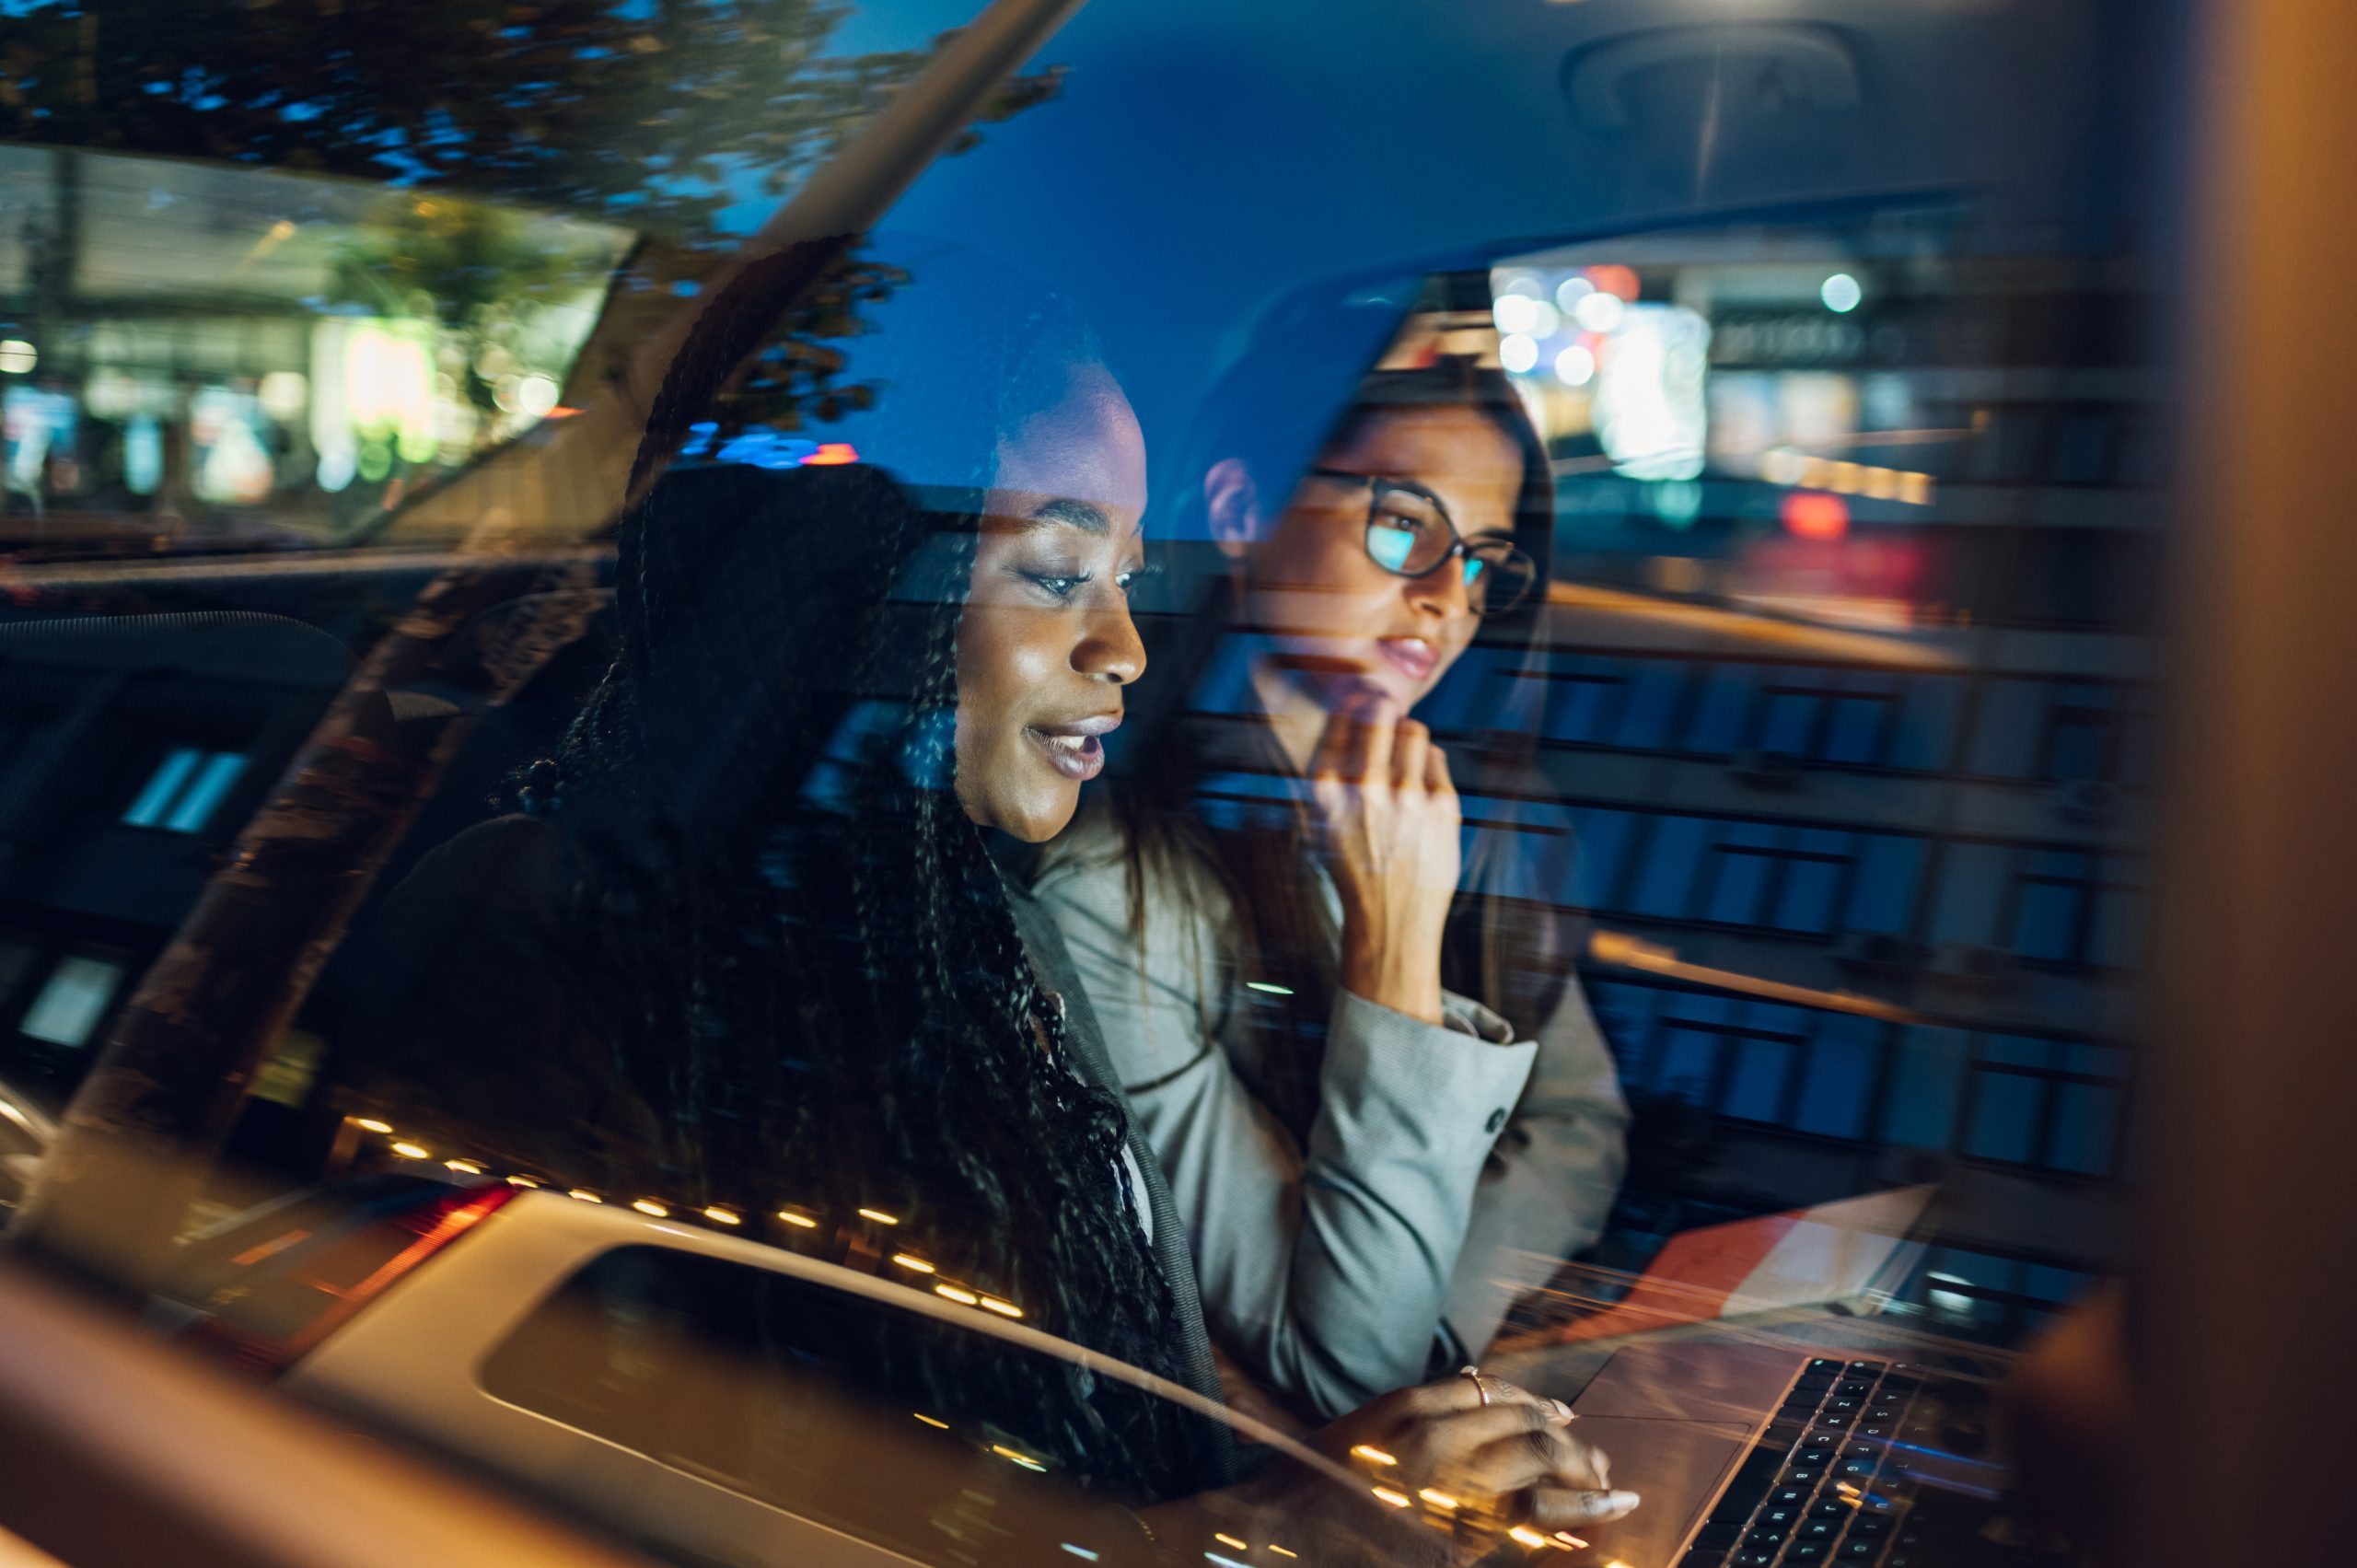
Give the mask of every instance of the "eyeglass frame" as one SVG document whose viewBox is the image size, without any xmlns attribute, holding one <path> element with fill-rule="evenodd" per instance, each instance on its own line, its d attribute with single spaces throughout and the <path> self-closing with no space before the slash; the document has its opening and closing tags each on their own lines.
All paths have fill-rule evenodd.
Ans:
<svg viewBox="0 0 2357 1568">
<path fill-rule="evenodd" d="M 1314 465 L 1306 470 L 1311 476 L 1368 486 L 1369 501 L 1362 544 L 1368 559 L 1387 574 L 1410 581 L 1424 580 L 1457 560 L 1476 558 L 1442 499 L 1423 486 L 1378 475 Z M 1388 566 L 1376 554 L 1369 539 L 1376 524 L 1382 498 L 1387 490 L 1410 494 L 1430 504 L 1450 536 L 1450 546 L 1438 560 L 1421 571 L 1408 571 Z M 1509 613 L 1523 603 L 1538 582 L 1538 561 L 1509 538 L 1503 538 L 1511 557 L 1519 557 L 1529 568 L 1529 580 L 1515 598 L 1495 609 L 1473 609 L 1473 613 L 1484 619 Z"/>
</svg>

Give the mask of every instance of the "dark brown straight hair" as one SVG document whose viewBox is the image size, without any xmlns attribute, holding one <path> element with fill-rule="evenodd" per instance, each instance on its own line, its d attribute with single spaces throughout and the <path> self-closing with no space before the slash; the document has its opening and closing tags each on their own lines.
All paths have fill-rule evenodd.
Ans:
<svg viewBox="0 0 2357 1568">
<path fill-rule="evenodd" d="M 1315 1118 L 1325 1028 L 1335 993 L 1336 932 L 1314 872 L 1315 846 L 1292 766 L 1257 717 L 1189 712 L 1189 702 L 1234 627 L 1236 603 L 1225 575 L 1215 576 L 1151 658 L 1160 719 L 1091 809 L 1111 822 L 1122 844 L 1132 938 L 1144 943 L 1149 877 L 1197 912 L 1224 900 L 1224 927 L 1263 990 L 1266 1080 L 1254 1086 L 1298 1139 Z M 1554 525 L 1551 466 L 1518 394 L 1503 372 L 1455 356 L 1416 368 L 1374 369 L 1364 376 L 1341 416 L 1312 440 L 1271 425 L 1270 388 L 1237 385 L 1281 355 L 1275 348 L 1257 353 L 1227 377 L 1179 481 L 1193 486 L 1179 506 L 1200 506 L 1202 478 L 1213 462 L 1240 458 L 1265 495 L 1289 495 L 1296 452 L 1330 450 L 1375 422 L 1433 408 L 1473 408 L 1515 441 L 1525 468 L 1515 515 L 1516 542 L 1540 564 L 1541 588 L 1526 606 L 1483 625 L 1478 646 L 1519 648 L 1528 660 L 1543 617 L 1543 587 Z M 1551 952 L 1557 921 L 1534 921 L 1497 898 L 1460 891 L 1444 939 L 1443 981 L 1450 989 L 1484 1002 L 1528 1033 L 1548 999 L 1510 995 L 1512 976 L 1561 976 L 1566 955 Z M 1268 780 L 1271 787 L 1244 802 L 1203 792 L 1222 773 Z M 1529 736 L 1500 735 L 1488 761 L 1528 762 Z"/>
</svg>

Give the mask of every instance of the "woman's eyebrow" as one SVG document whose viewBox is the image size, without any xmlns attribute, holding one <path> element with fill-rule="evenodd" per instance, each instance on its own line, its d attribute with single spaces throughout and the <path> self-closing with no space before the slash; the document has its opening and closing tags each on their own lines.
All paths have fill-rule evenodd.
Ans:
<svg viewBox="0 0 2357 1568">
<path fill-rule="evenodd" d="M 1053 524 L 1064 524 L 1096 535 L 1106 535 L 1111 531 L 1111 522 L 1107 514 L 1092 504 L 1067 498 L 1047 502 L 1026 519 L 1027 525 L 1034 527 Z"/>
</svg>

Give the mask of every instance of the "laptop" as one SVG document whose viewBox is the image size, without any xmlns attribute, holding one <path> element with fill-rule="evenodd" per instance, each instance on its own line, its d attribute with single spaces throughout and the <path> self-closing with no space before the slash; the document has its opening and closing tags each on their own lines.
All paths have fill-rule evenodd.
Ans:
<svg viewBox="0 0 2357 1568">
<path fill-rule="evenodd" d="M 1981 1385 L 1896 1359 L 1852 1354 L 1808 1354 L 1785 1346 L 1716 1337 L 1636 1341 L 1619 1349 L 1576 1400 L 1577 1434 L 1610 1455 L 1612 1485 L 1640 1493 L 1644 1504 L 1628 1518 L 1578 1532 L 1588 1543 L 1579 1561 L 1636 1568 L 1930 1568 L 2027 1561 L 2000 1516 L 2002 1465 L 1986 1454 Z"/>
<path fill-rule="evenodd" d="M 1813 1307 L 1860 1316 L 1881 1309 L 1921 1254 L 1933 1190 L 1915 1187 L 1689 1232 L 1672 1238 L 1617 1305 L 1554 1325 L 1554 1346 L 1626 1336 L 1572 1403 L 1580 1419 L 1574 1433 L 1608 1454 L 1612 1486 L 1640 1493 L 1643 1505 L 1625 1519 L 1575 1532 L 1585 1543 L 1573 1561 L 1606 1568 L 1922 1568 L 2053 1562 L 2015 1539 L 2001 1514 L 2002 1465 L 1986 1452 L 1985 1383 L 1885 1354 L 1795 1347 L 1742 1326 Z M 1496 1370 L 1547 1393 L 1548 1352 L 1533 1349 Z"/>
</svg>

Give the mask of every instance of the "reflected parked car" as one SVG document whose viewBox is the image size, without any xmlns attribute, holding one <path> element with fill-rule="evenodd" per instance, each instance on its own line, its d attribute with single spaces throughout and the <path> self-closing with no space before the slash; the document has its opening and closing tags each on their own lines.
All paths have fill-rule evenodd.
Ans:
<svg viewBox="0 0 2357 1568">
<path fill-rule="evenodd" d="M 877 1353 L 954 1356 L 977 1335 L 1004 1361 L 1054 1356 L 1191 1401 L 1246 1445 L 1269 1434 L 1139 1372 L 1005 1318 L 952 1286 L 937 1294 L 795 1254 L 737 1234 L 749 1216 L 691 1217 L 473 1175 L 454 1182 L 395 1171 L 296 1193 L 226 1221 L 184 1242 L 151 1312 L 167 1329 L 315 1403 L 361 1415 L 501 1474 L 668 1561 L 740 1564 L 805 1563 L 815 1551 L 964 1568 L 1073 1554 L 1086 1562 L 1149 1562 L 1170 1547 L 1258 1565 L 1303 1555 L 1417 1562 L 1434 1549 L 1425 1531 L 1405 1528 L 1343 1470 L 1278 1439 L 1289 1458 L 1334 1481 L 1332 1518 L 1268 1517 L 1229 1493 L 1213 1493 L 1152 1525 L 1062 1483 L 1042 1443 L 953 1409 L 885 1409 L 870 1392 Z"/>
</svg>

